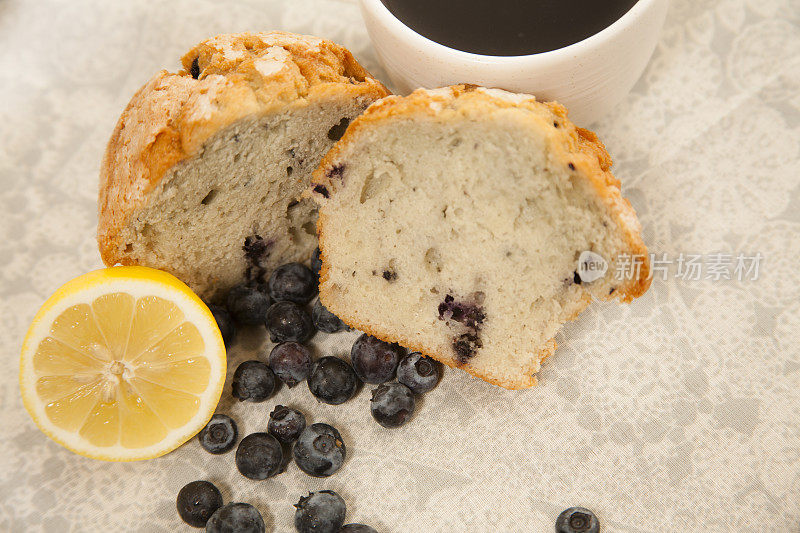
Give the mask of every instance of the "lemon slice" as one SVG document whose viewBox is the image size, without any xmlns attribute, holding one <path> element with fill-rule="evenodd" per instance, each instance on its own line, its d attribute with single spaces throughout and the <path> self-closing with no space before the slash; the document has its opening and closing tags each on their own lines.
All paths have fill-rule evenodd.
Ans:
<svg viewBox="0 0 800 533">
<path fill-rule="evenodd" d="M 97 270 L 74 279 L 57 290 L 39 310 L 23 342 L 20 371 L 20 384 L 24 404 L 39 428 L 56 442 L 81 455 L 109 461 L 131 461 L 158 457 L 180 446 L 203 428 L 213 414 L 222 392 L 226 371 L 226 351 L 215 319 L 203 302 L 184 284 L 172 275 L 151 268 L 128 266 Z"/>
</svg>

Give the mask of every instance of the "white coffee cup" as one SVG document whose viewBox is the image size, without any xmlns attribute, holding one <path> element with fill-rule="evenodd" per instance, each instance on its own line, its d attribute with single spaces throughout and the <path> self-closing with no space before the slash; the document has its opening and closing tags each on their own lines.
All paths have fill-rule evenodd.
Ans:
<svg viewBox="0 0 800 533">
<path fill-rule="evenodd" d="M 640 0 L 622 17 L 598 33 L 577 43 L 553 51 L 523 56 L 491 56 L 469 53 L 447 47 L 422 36 L 401 22 L 378 0 L 359 0 L 369 34 L 377 53 L 395 88 L 405 94 L 418 87 L 432 88 L 460 83 L 470 83 L 535 95 L 539 101 L 557 100 L 568 108 L 571 119 L 580 125 L 588 125 L 606 113 L 624 98 L 641 75 L 654 50 L 667 11 L 669 0 Z"/>
</svg>

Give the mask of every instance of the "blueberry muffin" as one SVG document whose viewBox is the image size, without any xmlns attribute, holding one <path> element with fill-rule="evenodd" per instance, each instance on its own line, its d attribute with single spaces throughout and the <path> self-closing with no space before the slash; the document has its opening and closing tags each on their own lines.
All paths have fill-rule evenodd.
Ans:
<svg viewBox="0 0 800 533">
<path fill-rule="evenodd" d="M 564 322 L 575 318 L 592 299 L 629 301 L 645 292 L 649 285 L 649 265 L 635 212 L 620 192 L 619 182 L 609 171 L 611 159 L 595 133 L 573 126 L 561 104 L 536 102 L 532 96 L 461 85 L 433 90 L 419 90 L 406 97 L 391 96 L 373 105 L 350 126 L 343 138 L 320 163 L 307 194 L 320 204 L 318 228 L 322 260 L 320 298 L 324 305 L 345 322 L 383 340 L 398 343 L 498 385 L 513 389 L 534 386 L 541 361 L 555 351 L 554 336 Z"/>
<path fill-rule="evenodd" d="M 136 93 L 122 115 L 110 140 L 102 165 L 100 178 L 98 244 L 105 264 L 145 265 L 172 272 L 203 297 L 212 298 L 241 282 L 258 278 L 282 263 L 308 260 L 316 247 L 314 202 L 299 199 L 320 159 L 341 136 L 351 121 L 373 102 L 389 93 L 344 48 L 327 40 L 280 32 L 221 35 L 196 45 L 182 59 L 183 68 L 179 73 L 159 72 Z"/>
</svg>

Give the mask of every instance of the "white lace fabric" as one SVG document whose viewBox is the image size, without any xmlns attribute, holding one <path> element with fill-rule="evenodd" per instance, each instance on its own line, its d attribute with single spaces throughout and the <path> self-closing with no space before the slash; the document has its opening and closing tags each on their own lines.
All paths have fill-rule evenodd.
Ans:
<svg viewBox="0 0 800 533">
<path fill-rule="evenodd" d="M 631 305 L 595 304 L 559 334 L 557 354 L 545 362 L 538 388 L 509 392 L 448 369 L 439 387 L 423 397 L 411 422 L 396 431 L 383 429 L 369 416 L 369 385 L 344 406 L 317 404 L 303 384 L 260 404 L 235 404 L 227 386 L 218 410 L 237 419 L 241 435 L 265 430 L 268 414 L 277 403 L 300 408 L 312 422 L 328 422 L 341 430 L 349 455 L 342 469 L 330 479 L 313 479 L 291 464 L 285 473 L 265 481 L 250 481 L 236 472 L 232 453 L 213 457 L 192 441 L 165 457 L 141 463 L 109 464 L 78 457 L 41 435 L 22 407 L 17 381 L 19 347 L 29 322 L 44 299 L 64 281 L 101 265 L 95 242 L 97 179 L 101 155 L 119 113 L 137 88 L 160 68 L 178 69 L 178 57 L 194 43 L 219 32 L 281 29 L 324 36 L 347 46 L 378 78 L 382 75 L 354 2 L 329 0 L 173 0 L 169 2 L 30 2 L 7 0 L 0 5 L 0 341 L 7 370 L 0 374 L 0 532 L 190 531 L 177 516 L 174 499 L 184 483 L 207 478 L 219 486 L 226 500 L 256 504 L 272 531 L 292 532 L 293 504 L 309 490 L 336 489 L 348 503 L 348 521 L 369 523 L 382 532 L 547 532 L 562 509 L 578 504 L 596 511 L 605 532 L 735 532 L 799 531 L 800 511 L 800 11 L 795 0 L 674 0 L 653 60 L 629 97 L 594 127 L 616 161 L 614 171 L 639 214 L 650 251 L 674 261 L 645 296 Z M 758 280 L 707 280 L 708 265 L 721 263 L 714 254 L 761 256 Z M 262 333 L 246 332 L 229 354 L 231 370 L 242 360 L 266 356 L 271 346 Z M 347 356 L 356 332 L 314 337 L 316 354 Z M 697 281 L 676 272 L 678 256 L 699 255 L 706 269 Z"/>
</svg>

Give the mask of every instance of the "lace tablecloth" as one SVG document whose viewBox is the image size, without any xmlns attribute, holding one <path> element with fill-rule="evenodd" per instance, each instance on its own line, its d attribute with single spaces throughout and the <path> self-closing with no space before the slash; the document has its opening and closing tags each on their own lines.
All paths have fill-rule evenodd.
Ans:
<svg viewBox="0 0 800 533">
<path fill-rule="evenodd" d="M 276 403 L 298 406 L 314 421 L 326 421 L 341 429 L 350 454 L 341 472 L 325 480 L 312 479 L 293 467 L 271 480 L 256 482 L 237 474 L 232 455 L 210 456 L 194 440 L 164 458 L 133 464 L 106 464 L 74 455 L 44 437 L 23 410 L 17 383 L 18 355 L 23 334 L 38 307 L 54 289 L 72 277 L 101 266 L 94 238 L 97 178 L 101 154 L 118 115 L 134 91 L 159 68 L 177 69 L 179 56 L 195 42 L 220 32 L 279 29 L 321 35 L 345 44 L 375 75 L 382 76 L 354 2 L 314 0 L 37 1 L 5 0 L 0 3 L 0 337 L 6 369 L 0 376 L 0 530 L 14 532 L 191 531 L 176 517 L 175 496 L 184 483 L 202 478 L 217 482 L 226 500 L 255 503 L 274 531 L 292 531 L 293 504 L 308 490 L 333 488 L 346 498 L 349 520 L 371 524 L 382 532 L 547 532 L 562 509 L 580 504 L 596 511 L 606 532 L 661 532 L 800 531 L 800 103 L 800 7 L 795 0 L 675 0 L 651 64 L 629 97 L 595 127 L 616 161 L 615 172 L 639 214 L 658 267 L 651 290 L 633 305 L 595 304 L 558 335 L 559 350 L 544 366 L 538 388 L 511 393 L 449 369 L 439 387 L 424 397 L 412 422 L 398 430 L 384 430 L 369 417 L 369 389 L 340 407 L 317 404 L 304 386 L 282 392 L 264 404 L 234 405 L 227 389 L 219 409 L 236 417 L 244 434 L 265 428 L 268 413 Z M 319 354 L 347 355 L 356 332 L 315 338 Z M 264 352 L 263 337 L 251 333 L 231 351 L 231 365 Z"/>
</svg>

